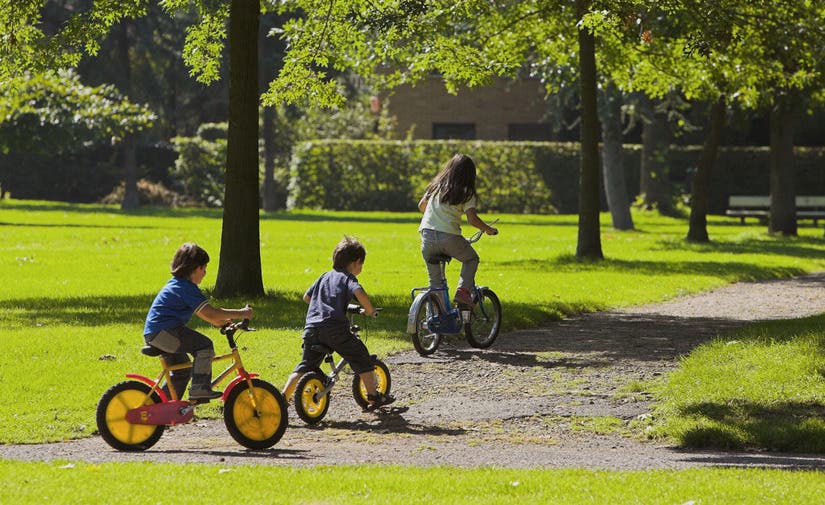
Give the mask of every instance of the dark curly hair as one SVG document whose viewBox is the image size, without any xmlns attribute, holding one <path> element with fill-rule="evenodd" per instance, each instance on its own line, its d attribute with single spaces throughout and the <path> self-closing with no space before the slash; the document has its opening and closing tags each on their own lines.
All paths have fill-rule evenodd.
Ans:
<svg viewBox="0 0 825 505">
<path fill-rule="evenodd" d="M 363 261 L 366 255 L 366 251 L 364 247 L 358 240 L 348 236 L 345 236 L 336 246 L 333 252 L 333 269 L 341 271 L 346 269 L 347 265 L 355 261 Z"/>
<path fill-rule="evenodd" d="M 202 248 L 194 243 L 188 242 L 179 247 L 174 256 L 171 265 L 171 272 L 173 276 L 183 279 L 189 279 L 194 270 L 198 267 L 207 265 L 210 259 L 208 253 Z"/>
</svg>

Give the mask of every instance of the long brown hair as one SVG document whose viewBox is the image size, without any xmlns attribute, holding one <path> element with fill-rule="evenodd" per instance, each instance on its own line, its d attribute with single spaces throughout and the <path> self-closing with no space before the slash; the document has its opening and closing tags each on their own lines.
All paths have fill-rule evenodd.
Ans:
<svg viewBox="0 0 825 505">
<path fill-rule="evenodd" d="M 433 195 L 440 193 L 442 202 L 452 205 L 464 204 L 476 195 L 476 165 L 470 157 L 464 154 L 456 154 L 446 163 L 438 175 L 431 181 L 426 190 L 426 194 Z"/>
</svg>

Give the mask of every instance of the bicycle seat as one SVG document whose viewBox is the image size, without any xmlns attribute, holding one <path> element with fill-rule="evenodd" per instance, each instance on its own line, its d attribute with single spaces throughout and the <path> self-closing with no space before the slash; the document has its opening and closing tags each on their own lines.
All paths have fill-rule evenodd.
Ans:
<svg viewBox="0 0 825 505">
<path fill-rule="evenodd" d="M 152 357 L 156 357 L 164 354 L 164 351 L 156 347 L 150 345 L 146 345 L 141 348 L 141 353 L 148 356 Z"/>
<path fill-rule="evenodd" d="M 321 344 L 315 344 L 310 346 L 310 350 L 324 354 L 331 354 L 335 351 L 329 347 L 325 345 Z"/>
<path fill-rule="evenodd" d="M 432 264 L 448 263 L 451 261 L 452 257 L 448 255 L 442 254 L 438 254 L 436 255 L 432 255 L 427 258 L 425 262 Z"/>
</svg>

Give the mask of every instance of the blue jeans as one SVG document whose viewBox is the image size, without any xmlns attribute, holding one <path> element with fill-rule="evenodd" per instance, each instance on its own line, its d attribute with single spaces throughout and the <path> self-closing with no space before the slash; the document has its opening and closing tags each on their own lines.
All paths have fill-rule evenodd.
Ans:
<svg viewBox="0 0 825 505">
<path fill-rule="evenodd" d="M 475 286 L 475 276 L 480 261 L 478 255 L 471 245 L 463 236 L 423 228 L 421 232 L 422 242 L 422 255 L 427 266 L 430 288 L 445 288 L 447 283 L 442 273 L 441 266 L 437 263 L 429 263 L 427 259 L 434 255 L 443 254 L 456 259 L 462 263 L 458 288 L 465 288 L 471 293 Z"/>
</svg>

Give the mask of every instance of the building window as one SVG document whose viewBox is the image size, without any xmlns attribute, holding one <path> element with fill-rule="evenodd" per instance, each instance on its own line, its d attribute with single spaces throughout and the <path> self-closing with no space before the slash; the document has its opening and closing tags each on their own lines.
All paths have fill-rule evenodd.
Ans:
<svg viewBox="0 0 825 505">
<path fill-rule="evenodd" d="M 552 129 L 548 123 L 510 123 L 508 126 L 508 139 L 515 141 L 548 141 L 552 140 Z"/>
<path fill-rule="evenodd" d="M 471 140 L 476 138 L 475 123 L 433 123 L 433 139 L 467 139 Z"/>
</svg>

